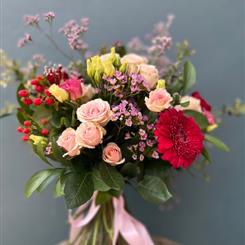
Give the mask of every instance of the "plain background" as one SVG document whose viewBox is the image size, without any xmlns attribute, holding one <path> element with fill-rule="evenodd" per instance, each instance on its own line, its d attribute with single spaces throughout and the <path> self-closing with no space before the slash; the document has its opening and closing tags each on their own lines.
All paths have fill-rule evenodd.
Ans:
<svg viewBox="0 0 245 245">
<path fill-rule="evenodd" d="M 87 15 L 91 20 L 90 30 L 87 37 L 91 47 L 95 50 L 101 43 L 111 43 L 116 40 L 128 41 L 133 35 L 141 36 L 150 31 L 154 23 L 165 18 L 168 13 L 172 13 L 177 16 L 172 31 L 175 42 L 188 38 L 192 46 L 197 49 L 197 54 L 193 59 L 198 71 L 198 84 L 196 88 L 201 90 L 203 95 L 218 109 L 223 103 L 231 104 L 236 97 L 244 98 L 244 0 L 233 1 L 227 0 L 155 0 L 151 1 L 143 0 L 44 0 L 40 1 L 28 0 L 1 0 L 1 47 L 7 51 L 11 57 L 26 60 L 31 57 L 31 53 L 42 53 L 47 54 L 47 58 L 59 63 L 67 62 L 38 34 L 34 36 L 36 44 L 21 50 L 16 47 L 16 40 L 27 31 L 33 33 L 31 29 L 22 24 L 22 15 L 40 13 L 52 10 L 57 14 L 56 28 L 60 27 L 66 21 L 73 18 L 77 20 Z M 222 126 L 216 131 L 216 135 L 223 139 L 231 147 L 231 153 L 225 153 L 212 150 L 213 164 L 207 169 L 211 179 L 210 183 L 205 182 L 200 174 L 195 177 L 183 173 L 177 177 L 175 183 L 175 189 L 178 200 L 171 211 L 162 211 L 156 206 L 146 203 L 132 191 L 127 191 L 129 204 L 136 217 L 145 223 L 152 233 L 165 236 L 187 245 L 245 245 L 245 216 L 244 209 L 245 205 L 244 170 L 244 119 L 231 118 L 227 116 L 224 120 Z M 63 200 L 53 200 L 51 190 L 27 200 L 23 196 L 23 186 L 28 177 L 38 170 L 47 167 L 34 156 L 29 146 L 21 142 L 15 130 L 18 124 L 13 116 L 1 121 L 1 228 L 0 241 L 1 245 L 53 245 L 67 237 L 68 232 L 65 207 Z M 1 89 L 1 104 L 6 99 L 14 102 L 14 89 L 6 90 Z M 62 36 L 57 36 L 65 49 L 66 46 Z"/>
</svg>

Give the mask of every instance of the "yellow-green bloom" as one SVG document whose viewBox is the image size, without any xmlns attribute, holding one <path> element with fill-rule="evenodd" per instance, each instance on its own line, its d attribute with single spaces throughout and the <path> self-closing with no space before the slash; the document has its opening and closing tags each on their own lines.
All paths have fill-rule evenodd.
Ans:
<svg viewBox="0 0 245 245">
<path fill-rule="evenodd" d="M 62 103 L 63 102 L 69 99 L 69 93 L 65 90 L 64 89 L 59 87 L 58 85 L 54 84 L 50 86 L 48 90 L 58 101 Z"/>
<path fill-rule="evenodd" d="M 45 144 L 43 145 L 47 144 L 47 142 L 46 138 L 42 137 L 44 136 L 38 136 L 33 134 L 29 136 L 29 140 L 30 138 L 32 140 L 34 145 Z"/>
<path fill-rule="evenodd" d="M 166 86 L 165 87 L 166 81 L 162 79 L 163 80 L 158 80 L 156 88 L 158 89 L 161 88 L 165 88 Z"/>
</svg>

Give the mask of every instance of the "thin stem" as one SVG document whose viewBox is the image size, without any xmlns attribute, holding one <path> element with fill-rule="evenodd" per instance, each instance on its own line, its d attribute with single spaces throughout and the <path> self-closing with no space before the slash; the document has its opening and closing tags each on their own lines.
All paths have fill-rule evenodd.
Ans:
<svg viewBox="0 0 245 245">
<path fill-rule="evenodd" d="M 74 61 L 73 58 L 66 54 L 58 45 L 55 41 L 50 34 L 46 33 L 40 26 L 37 26 L 37 29 L 47 38 L 60 53 L 66 58 L 70 61 Z"/>
<path fill-rule="evenodd" d="M 97 241 L 98 230 L 99 226 L 99 219 L 100 221 L 99 216 L 95 223 L 95 226 L 93 234 L 92 245 L 96 245 Z"/>
</svg>

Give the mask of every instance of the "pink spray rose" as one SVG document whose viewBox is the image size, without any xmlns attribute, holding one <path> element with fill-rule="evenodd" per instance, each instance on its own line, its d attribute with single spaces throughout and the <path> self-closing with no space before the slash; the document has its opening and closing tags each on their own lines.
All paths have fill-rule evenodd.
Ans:
<svg viewBox="0 0 245 245">
<path fill-rule="evenodd" d="M 80 147 L 91 148 L 91 149 L 102 143 L 102 141 L 103 137 L 106 132 L 104 128 L 99 125 L 99 124 L 91 122 L 85 122 L 80 124 L 76 131 L 76 140 L 78 143 Z"/>
<path fill-rule="evenodd" d="M 150 92 L 149 95 L 149 99 L 147 96 L 145 99 L 145 103 L 147 107 L 150 111 L 156 112 L 160 112 L 170 107 L 172 99 L 171 95 L 168 93 L 166 89 L 160 88 L 159 89 L 155 89 L 155 90 Z"/>
<path fill-rule="evenodd" d="M 146 64 L 143 64 L 139 65 L 139 72 L 146 81 L 151 89 L 154 88 L 156 84 L 159 79 L 159 75 L 158 71 L 155 66 Z"/>
<path fill-rule="evenodd" d="M 122 155 L 121 150 L 118 146 L 118 145 L 112 142 L 110 144 L 109 142 L 103 150 L 103 157 L 102 155 L 103 160 L 113 166 L 115 166 L 124 163 L 125 159 L 122 159 Z"/>
<path fill-rule="evenodd" d="M 74 101 L 82 96 L 82 92 L 81 80 L 74 76 L 69 79 L 66 80 L 62 83 L 61 83 L 60 87 L 67 91 L 69 93 L 71 100 L 73 100 Z"/>
<path fill-rule="evenodd" d="M 57 141 L 58 146 L 59 146 L 65 149 L 68 152 L 64 155 L 68 155 L 72 157 L 80 154 L 80 149 L 77 143 L 75 137 L 76 139 L 76 132 L 75 130 L 71 128 L 66 128 L 59 137 Z"/>
<path fill-rule="evenodd" d="M 112 115 L 112 111 L 110 110 L 110 106 L 108 102 L 103 100 L 99 98 L 94 100 L 93 100 L 86 103 L 80 106 L 77 110 L 77 117 L 79 121 L 84 122 L 94 122 L 100 124 L 101 126 L 105 126 L 109 121 L 110 120 Z"/>
<path fill-rule="evenodd" d="M 140 56 L 136 54 L 132 53 L 126 55 L 121 58 L 121 63 L 124 64 L 126 63 L 128 65 L 128 69 L 130 73 L 137 73 L 139 69 L 138 66 L 141 64 L 146 64 L 148 61 L 146 57 Z"/>
</svg>

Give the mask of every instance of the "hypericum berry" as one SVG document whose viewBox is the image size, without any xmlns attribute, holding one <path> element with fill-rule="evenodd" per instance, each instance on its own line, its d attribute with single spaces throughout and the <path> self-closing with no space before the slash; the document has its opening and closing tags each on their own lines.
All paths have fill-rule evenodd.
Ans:
<svg viewBox="0 0 245 245">
<path fill-rule="evenodd" d="M 35 87 L 35 91 L 41 93 L 44 91 L 44 87 L 40 85 L 36 85 Z"/>
<path fill-rule="evenodd" d="M 42 75 L 38 75 L 37 78 L 38 82 L 39 81 L 43 79 L 43 76 Z"/>
<path fill-rule="evenodd" d="M 32 99 L 28 98 L 24 98 L 23 103 L 26 105 L 31 105 L 33 103 Z"/>
<path fill-rule="evenodd" d="M 49 121 L 45 118 L 41 118 L 40 121 L 40 122 L 42 125 L 46 125 L 48 122 Z"/>
<path fill-rule="evenodd" d="M 43 136 L 47 136 L 49 134 L 49 130 L 45 128 L 44 127 L 41 131 L 41 133 Z"/>
<path fill-rule="evenodd" d="M 25 134 L 29 134 L 30 132 L 30 128 L 26 128 L 24 129 L 23 130 L 24 135 Z"/>
<path fill-rule="evenodd" d="M 51 93 L 47 90 L 49 89 L 45 89 L 44 91 L 45 95 L 50 96 L 51 96 Z"/>
<path fill-rule="evenodd" d="M 24 135 L 23 137 L 22 135 L 22 140 L 24 141 L 28 141 L 29 140 L 29 136 L 28 135 Z"/>
<path fill-rule="evenodd" d="M 45 102 L 46 105 L 53 105 L 54 103 L 54 99 L 50 98 L 51 97 L 46 97 Z"/>
<path fill-rule="evenodd" d="M 29 93 L 27 90 L 23 89 L 18 91 L 18 95 L 21 97 L 26 97 L 30 94 Z"/>
<path fill-rule="evenodd" d="M 26 121 L 25 120 L 23 124 L 25 125 L 23 126 L 30 127 L 31 126 L 31 122 L 27 120 Z"/>
<path fill-rule="evenodd" d="M 38 106 L 42 104 L 42 99 L 40 98 L 35 98 L 34 101 L 33 101 L 36 106 Z"/>
<path fill-rule="evenodd" d="M 39 81 L 35 79 L 34 78 L 31 82 L 32 85 L 39 85 Z"/>
<path fill-rule="evenodd" d="M 19 133 L 23 133 L 23 128 L 22 127 L 18 127 L 17 130 Z"/>
</svg>

